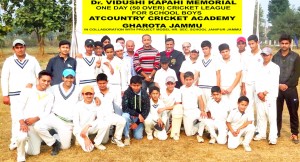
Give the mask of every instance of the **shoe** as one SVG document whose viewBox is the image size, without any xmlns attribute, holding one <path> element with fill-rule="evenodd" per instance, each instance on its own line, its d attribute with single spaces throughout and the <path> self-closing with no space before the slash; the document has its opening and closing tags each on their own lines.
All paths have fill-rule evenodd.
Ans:
<svg viewBox="0 0 300 162">
<path fill-rule="evenodd" d="M 105 150 L 106 148 L 104 145 L 100 144 L 98 145 L 94 144 L 95 147 L 100 150 Z"/>
<path fill-rule="evenodd" d="M 180 140 L 179 139 L 179 136 L 178 135 L 174 135 L 173 139 L 176 141 Z"/>
<path fill-rule="evenodd" d="M 151 135 L 147 135 L 147 139 L 149 140 L 153 140 L 153 136 L 150 134 Z"/>
<path fill-rule="evenodd" d="M 125 146 L 129 146 L 130 144 L 130 138 L 125 138 L 124 143 Z"/>
<path fill-rule="evenodd" d="M 52 148 L 51 155 L 54 156 L 58 154 L 61 148 L 61 144 L 57 139 L 54 144 L 53 143 Z"/>
<path fill-rule="evenodd" d="M 247 152 L 251 152 L 252 150 L 250 146 L 248 145 L 243 144 L 244 150 Z"/>
<path fill-rule="evenodd" d="M 17 148 L 17 144 L 15 143 L 10 143 L 9 147 L 9 151 L 10 149 L 11 151 L 16 149 Z"/>
<path fill-rule="evenodd" d="M 299 143 L 298 135 L 296 135 L 292 134 L 290 138 L 291 138 L 294 143 L 297 144 Z"/>
<path fill-rule="evenodd" d="M 277 141 L 276 139 L 274 140 L 270 140 L 269 143 L 271 145 L 276 145 Z"/>
<path fill-rule="evenodd" d="M 259 141 L 263 139 L 266 139 L 266 137 L 262 137 L 258 134 L 252 139 L 255 141 Z"/>
<path fill-rule="evenodd" d="M 215 138 L 211 138 L 209 142 L 209 144 L 215 144 L 216 140 Z"/>
<path fill-rule="evenodd" d="M 111 141 L 112 143 L 117 145 L 119 147 L 124 147 L 125 146 L 123 142 L 122 141 L 117 139 L 113 137 L 112 137 Z"/>
<path fill-rule="evenodd" d="M 197 140 L 199 143 L 203 143 L 204 142 L 204 138 L 203 140 L 202 136 L 197 135 Z"/>
</svg>

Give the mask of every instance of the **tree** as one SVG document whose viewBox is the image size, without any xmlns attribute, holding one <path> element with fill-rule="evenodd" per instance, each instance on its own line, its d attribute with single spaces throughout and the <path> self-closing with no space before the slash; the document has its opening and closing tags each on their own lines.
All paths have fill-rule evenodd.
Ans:
<svg viewBox="0 0 300 162">
<path fill-rule="evenodd" d="M 259 6 L 259 36 L 260 40 L 264 40 L 265 34 L 264 27 L 265 23 L 265 19 L 263 17 L 263 10 L 260 4 Z M 258 6 L 256 2 L 254 15 L 253 28 L 253 34 L 256 34 L 257 28 L 257 8 Z"/>
<path fill-rule="evenodd" d="M 300 12 L 294 9 L 288 9 L 286 12 L 281 15 L 276 17 L 277 18 L 273 20 L 272 28 L 270 32 L 268 33 L 268 37 L 272 39 L 273 40 L 277 40 L 282 33 L 284 33 L 288 34 L 292 36 L 297 35 L 295 36 L 299 37 L 300 31 L 300 21 L 299 16 L 300 18 Z"/>
<path fill-rule="evenodd" d="M 11 25 L 23 29 L 19 32 L 30 34 L 33 32 L 35 33 L 38 41 L 39 49 L 40 53 L 44 55 L 44 47 L 45 45 L 44 40 L 48 32 L 53 31 L 57 31 L 62 32 L 66 31 L 67 27 L 71 25 L 72 14 L 71 5 L 71 0 L 2 0 L 1 4 L 5 12 L 3 16 L 4 22 Z"/>
<path fill-rule="evenodd" d="M 273 20 L 275 20 L 277 16 L 282 15 L 288 8 L 289 10 L 290 3 L 289 5 L 289 0 L 270 0 L 269 2 L 268 9 L 269 13 L 268 14 L 268 21 L 272 23 L 273 23 Z"/>
</svg>

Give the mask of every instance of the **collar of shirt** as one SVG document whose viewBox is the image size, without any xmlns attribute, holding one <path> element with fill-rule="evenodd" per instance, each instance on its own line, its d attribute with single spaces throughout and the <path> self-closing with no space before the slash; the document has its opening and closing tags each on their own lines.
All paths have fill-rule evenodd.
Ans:
<svg viewBox="0 0 300 162">
<path fill-rule="evenodd" d="M 15 58 L 13 59 L 18 59 L 17 55 L 14 53 L 13 57 Z M 25 53 L 25 56 L 23 60 L 22 61 L 27 59 L 27 55 L 29 54 Z"/>
</svg>

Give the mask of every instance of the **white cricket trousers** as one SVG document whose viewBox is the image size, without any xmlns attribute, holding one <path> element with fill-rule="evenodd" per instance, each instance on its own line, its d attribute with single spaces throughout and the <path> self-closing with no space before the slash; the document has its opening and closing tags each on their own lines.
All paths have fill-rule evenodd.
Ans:
<svg viewBox="0 0 300 162">
<path fill-rule="evenodd" d="M 208 102 L 212 99 L 211 94 L 211 88 L 200 88 L 202 91 L 202 98 L 205 106 L 206 105 L 207 105 Z"/>
<path fill-rule="evenodd" d="M 277 115 L 276 98 L 266 98 L 266 100 L 265 102 L 261 101 L 257 96 L 256 102 L 257 112 L 257 129 L 260 136 L 265 138 L 266 136 L 267 124 L 267 122 L 268 120 L 270 125 L 269 140 L 276 140 L 277 138 L 277 130 L 278 132 L 277 125 Z"/>
<path fill-rule="evenodd" d="M 253 84 L 249 84 L 245 83 L 246 92 L 246 96 L 249 100 L 249 102 L 248 106 L 246 110 L 248 112 L 254 113 L 254 105 L 256 96 L 255 91 L 255 86 L 253 82 Z"/>
<path fill-rule="evenodd" d="M 240 97 L 241 89 L 239 85 L 237 85 L 232 91 L 230 94 L 222 95 L 222 97 L 226 98 L 230 103 L 230 107 L 231 105 L 230 109 L 237 108 L 237 106 L 238 98 Z M 227 89 L 230 87 L 222 87 L 222 89 Z"/>
<path fill-rule="evenodd" d="M 179 137 L 180 135 L 180 130 L 182 122 L 183 116 L 183 106 L 180 104 L 178 104 L 174 106 L 172 112 L 171 110 L 172 116 L 172 122 L 171 133 L 170 137 L 172 137 L 172 139 L 175 135 Z"/>
<path fill-rule="evenodd" d="M 19 131 L 20 127 L 19 126 L 19 122 L 17 118 L 18 109 L 19 95 L 15 95 L 17 96 L 9 96 L 10 100 L 10 104 L 11 118 L 11 143 L 16 143 L 17 138 Z"/>
<path fill-rule="evenodd" d="M 100 145 L 102 142 L 105 136 L 107 131 L 108 131 L 110 126 L 109 123 L 101 121 L 100 121 L 93 127 L 91 127 L 89 128 L 87 134 L 86 132 L 86 136 L 93 134 L 96 134 L 96 138 L 95 136 L 94 140 L 95 145 Z M 84 139 L 80 136 L 80 132 L 76 134 L 74 134 L 74 135 L 79 144 L 85 152 L 90 152 L 94 149 L 88 150 L 86 149 Z"/>
<path fill-rule="evenodd" d="M 38 135 L 33 126 L 28 126 L 29 130 L 28 132 L 19 131 L 17 135 L 17 161 L 26 161 L 25 156 L 26 152 L 29 155 L 38 155 L 40 152 L 40 148 L 42 140 Z M 29 148 L 25 149 L 25 146 L 27 142 L 28 147 Z"/>
<path fill-rule="evenodd" d="M 255 126 L 253 124 L 249 124 L 248 126 L 240 130 L 240 132 L 236 137 L 232 135 L 232 134 L 229 130 L 228 135 L 228 147 L 229 149 L 233 149 L 237 148 L 240 144 L 240 140 L 241 136 L 245 136 L 243 142 L 241 142 L 245 145 L 249 145 L 251 141 L 253 138 L 253 137 L 255 130 Z"/>
<path fill-rule="evenodd" d="M 156 123 L 153 119 L 151 115 L 150 113 L 145 120 L 144 122 L 145 126 L 145 131 L 147 135 L 151 135 L 153 134 L 153 130 L 155 131 L 156 131 L 157 135 L 157 138 L 160 140 L 166 140 L 167 138 L 167 134 L 165 129 L 165 127 L 162 131 L 154 130 L 154 126 Z M 163 119 L 162 118 L 164 125 L 166 125 L 166 121 L 167 120 Z"/>
<path fill-rule="evenodd" d="M 217 121 L 210 119 L 201 119 L 201 121 L 199 125 L 199 128 L 198 133 L 200 137 L 201 135 L 202 137 L 205 126 L 207 127 L 211 137 L 216 139 L 218 144 L 226 144 L 227 140 L 227 136 L 228 132 L 226 124 L 226 121 Z M 218 135 L 216 134 L 216 130 L 218 130 Z"/>
<path fill-rule="evenodd" d="M 70 148 L 71 144 L 72 133 L 73 129 L 73 123 L 66 122 L 54 115 L 54 113 L 52 113 L 43 119 L 38 123 L 36 123 L 34 127 L 37 132 L 42 139 L 48 146 L 52 146 L 55 142 L 57 140 L 59 140 L 61 143 L 61 147 L 62 149 L 66 149 Z M 54 138 L 49 132 L 50 129 L 55 129 L 58 135 L 59 139 Z"/>
<path fill-rule="evenodd" d="M 106 116 L 105 115 L 104 121 L 108 123 L 109 125 L 108 131 L 105 136 L 103 140 L 103 143 L 107 143 L 109 139 L 109 131 L 110 126 L 114 125 L 115 127 L 116 125 L 114 136 L 117 140 L 121 140 L 123 131 L 126 123 L 126 120 L 121 116 L 117 114 L 113 113 L 110 114 Z"/>
<path fill-rule="evenodd" d="M 195 120 L 200 118 L 200 110 L 197 108 L 193 108 L 195 109 L 185 109 L 183 110 L 184 114 L 183 117 L 183 121 L 185 132 L 187 136 L 191 136 L 195 135 L 198 131 L 198 129 L 199 125 L 194 125 L 194 123 L 193 123 Z"/>
</svg>

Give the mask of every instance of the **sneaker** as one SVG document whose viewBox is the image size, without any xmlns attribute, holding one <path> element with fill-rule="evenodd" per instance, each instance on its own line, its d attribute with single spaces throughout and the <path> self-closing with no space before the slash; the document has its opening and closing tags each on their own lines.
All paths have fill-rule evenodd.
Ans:
<svg viewBox="0 0 300 162">
<path fill-rule="evenodd" d="M 174 135 L 173 139 L 176 141 L 180 140 L 179 139 L 179 136 L 178 135 Z"/>
<path fill-rule="evenodd" d="M 299 143 L 298 135 L 296 135 L 292 134 L 290 138 L 291 138 L 294 143 L 297 144 Z"/>
<path fill-rule="evenodd" d="M 9 151 L 10 149 L 11 151 L 16 149 L 17 148 L 17 144 L 15 143 L 10 143 L 9 147 Z"/>
<path fill-rule="evenodd" d="M 123 142 L 122 141 L 117 139 L 113 137 L 112 137 L 111 141 L 112 143 L 117 145 L 119 147 L 124 147 L 125 146 Z"/>
<path fill-rule="evenodd" d="M 252 150 L 250 146 L 248 145 L 243 144 L 244 150 L 247 152 L 251 152 Z"/>
<path fill-rule="evenodd" d="M 277 141 L 276 139 L 274 140 L 270 140 L 269 143 L 271 145 L 276 145 Z"/>
<path fill-rule="evenodd" d="M 209 144 L 215 144 L 216 140 L 215 138 L 211 138 L 209 142 Z"/>
<path fill-rule="evenodd" d="M 202 136 L 197 135 L 197 140 L 199 143 L 203 143 L 204 142 L 204 138 L 203 140 Z"/>
<path fill-rule="evenodd" d="M 124 143 L 125 146 L 129 146 L 130 144 L 130 138 L 125 138 Z"/>
<path fill-rule="evenodd" d="M 147 136 L 148 141 L 149 140 L 153 140 L 153 136 L 150 134 L 148 135 Z"/>
<path fill-rule="evenodd" d="M 54 156 L 58 154 L 61 148 L 61 144 L 57 139 L 54 144 L 53 143 L 52 148 L 51 155 Z"/>
<path fill-rule="evenodd" d="M 258 134 L 252 139 L 255 141 L 259 141 L 263 139 L 266 139 L 266 137 L 263 137 Z"/>
<path fill-rule="evenodd" d="M 98 145 L 94 144 L 95 147 L 100 150 L 105 150 L 106 148 L 104 145 L 100 144 Z"/>
</svg>

